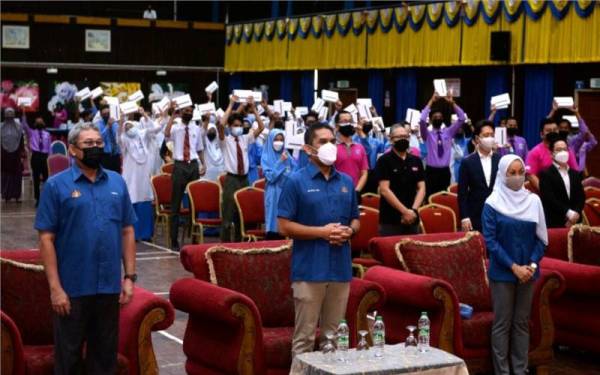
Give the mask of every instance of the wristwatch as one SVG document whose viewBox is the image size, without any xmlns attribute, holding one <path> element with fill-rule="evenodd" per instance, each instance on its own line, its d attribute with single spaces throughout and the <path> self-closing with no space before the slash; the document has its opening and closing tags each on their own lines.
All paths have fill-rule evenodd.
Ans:
<svg viewBox="0 0 600 375">
<path fill-rule="evenodd" d="M 538 266 L 535 262 L 531 262 L 530 267 L 535 271 L 538 267 Z"/>
<path fill-rule="evenodd" d="M 124 276 L 124 280 L 126 279 L 130 279 L 134 284 L 137 280 L 137 274 L 135 273 L 133 274 L 125 274 Z"/>
</svg>

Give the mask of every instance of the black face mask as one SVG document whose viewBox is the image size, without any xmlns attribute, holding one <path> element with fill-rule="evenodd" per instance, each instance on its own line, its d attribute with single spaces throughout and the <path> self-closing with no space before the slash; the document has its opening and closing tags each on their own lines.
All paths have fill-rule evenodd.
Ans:
<svg viewBox="0 0 600 375">
<path fill-rule="evenodd" d="M 341 134 L 344 136 L 349 137 L 355 134 L 355 130 L 353 126 L 341 126 L 339 129 L 340 134 Z"/>
<path fill-rule="evenodd" d="M 405 152 L 409 147 L 409 140 L 405 139 L 400 139 L 394 143 L 394 149 L 399 152 Z"/>
<path fill-rule="evenodd" d="M 569 131 L 565 130 L 560 130 L 559 133 L 559 138 L 563 140 L 567 140 L 568 136 L 570 133 Z"/>
<path fill-rule="evenodd" d="M 41 122 L 37 122 L 39 123 L 35 123 L 35 128 L 39 129 L 43 129 L 45 128 L 45 124 Z"/>
<path fill-rule="evenodd" d="M 134 113 L 133 116 L 133 120 L 139 122 L 141 118 L 141 114 L 139 113 Z"/>
<path fill-rule="evenodd" d="M 363 125 L 363 131 L 365 134 L 369 134 L 373 128 L 373 125 L 370 123 L 366 123 L 368 124 Z"/>
<path fill-rule="evenodd" d="M 207 138 L 212 142 L 216 137 L 216 133 L 211 132 L 207 134 Z"/>
<path fill-rule="evenodd" d="M 110 116 L 108 115 L 103 115 L 101 116 L 104 122 L 107 123 L 108 123 L 109 119 Z"/>
<path fill-rule="evenodd" d="M 243 127 L 243 134 L 248 134 L 250 130 L 250 128 L 248 127 Z"/>
<path fill-rule="evenodd" d="M 507 128 L 507 132 L 508 136 L 512 137 L 518 134 L 518 128 L 514 128 L 510 127 L 512 128 Z"/>
<path fill-rule="evenodd" d="M 556 140 L 559 139 L 559 134 L 556 132 L 550 132 L 552 133 L 547 133 L 545 136 L 545 140 L 549 143 L 551 143 Z"/>
<path fill-rule="evenodd" d="M 275 129 L 279 129 L 283 130 L 284 129 L 284 125 L 283 121 L 279 120 L 278 120 L 274 122 L 273 128 Z"/>
<path fill-rule="evenodd" d="M 433 119 L 432 122 L 432 126 L 435 128 L 440 128 L 443 122 L 443 120 L 441 119 Z"/>
<path fill-rule="evenodd" d="M 188 113 L 183 113 L 181 117 L 183 122 L 187 124 L 188 123 L 190 122 L 193 116 L 192 114 Z"/>
<path fill-rule="evenodd" d="M 467 125 L 463 127 L 463 133 L 465 137 L 471 137 L 472 135 L 472 131 L 471 126 L 469 126 Z"/>
<path fill-rule="evenodd" d="M 94 169 L 98 169 L 100 165 L 100 162 L 104 152 L 104 148 L 95 146 L 91 147 L 79 149 L 83 152 L 83 157 L 84 158 L 80 159 L 83 164 L 88 167 Z"/>
</svg>

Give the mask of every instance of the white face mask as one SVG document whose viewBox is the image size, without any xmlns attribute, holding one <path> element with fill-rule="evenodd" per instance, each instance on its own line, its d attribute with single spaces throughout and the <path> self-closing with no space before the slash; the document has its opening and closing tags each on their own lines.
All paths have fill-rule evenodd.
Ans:
<svg viewBox="0 0 600 375">
<path fill-rule="evenodd" d="M 554 158 L 557 162 L 562 163 L 567 163 L 569 158 L 569 153 L 566 151 L 560 151 L 554 154 Z"/>
<path fill-rule="evenodd" d="M 273 144 L 273 149 L 277 152 L 281 151 L 283 149 L 284 143 L 283 141 L 274 141 Z"/>
<path fill-rule="evenodd" d="M 506 184 L 511 190 L 516 191 L 520 190 L 523 187 L 525 179 L 525 176 L 521 175 L 522 176 L 516 175 L 514 176 L 508 176 L 506 179 Z"/>
<path fill-rule="evenodd" d="M 330 166 L 334 164 L 337 158 L 337 146 L 329 142 L 319 148 L 317 156 L 320 161 L 326 166 Z"/>
<path fill-rule="evenodd" d="M 482 137 L 484 138 L 480 138 L 480 145 L 483 149 L 487 151 L 492 149 L 495 144 L 495 138 L 493 137 Z"/>
<path fill-rule="evenodd" d="M 231 133 L 234 137 L 238 137 L 242 135 L 243 133 L 243 128 L 239 126 L 236 126 L 231 128 Z"/>
</svg>

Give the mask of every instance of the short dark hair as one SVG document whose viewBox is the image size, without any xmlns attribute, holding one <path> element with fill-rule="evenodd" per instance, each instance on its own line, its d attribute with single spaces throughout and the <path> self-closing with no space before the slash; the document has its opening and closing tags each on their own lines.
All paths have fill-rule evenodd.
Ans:
<svg viewBox="0 0 600 375">
<path fill-rule="evenodd" d="M 573 127 L 572 126 L 572 123 L 567 119 L 563 118 L 559 120 L 558 123 L 559 124 L 563 123 L 563 122 L 568 124 L 569 128 Z"/>
<path fill-rule="evenodd" d="M 304 140 L 305 144 L 310 145 L 312 145 L 313 139 L 314 141 L 315 134 L 318 130 L 325 129 L 329 130 L 333 135 L 333 129 L 328 124 L 324 123 L 317 123 L 308 128 L 304 134 Z"/>
<path fill-rule="evenodd" d="M 556 121 L 552 118 L 545 118 L 541 120 L 540 125 L 540 132 L 543 132 L 545 126 L 549 124 L 556 124 Z"/>
<path fill-rule="evenodd" d="M 335 117 L 335 123 L 338 124 L 340 120 L 340 116 L 343 114 L 347 114 L 351 115 L 351 113 L 347 111 L 343 110 L 342 110 L 338 112 Z"/>
<path fill-rule="evenodd" d="M 514 116 L 508 116 L 506 119 L 506 121 L 510 120 L 514 120 L 518 122 L 518 119 Z"/>
<path fill-rule="evenodd" d="M 565 142 L 565 143 L 567 146 L 568 149 L 568 143 L 566 139 L 562 138 L 554 138 L 549 144 L 549 150 L 552 152 L 556 143 L 559 142 Z"/>
<path fill-rule="evenodd" d="M 80 117 L 84 118 L 88 116 L 91 116 L 92 112 L 89 110 L 87 109 L 85 110 L 80 113 Z"/>
<path fill-rule="evenodd" d="M 314 117 L 318 122 L 319 114 L 315 111 L 311 110 L 306 114 L 302 116 L 302 118 L 305 122 L 308 117 Z"/>
<path fill-rule="evenodd" d="M 234 121 L 239 120 L 243 125 L 244 119 L 244 118 L 242 114 L 238 113 L 234 113 L 230 115 L 229 116 L 227 120 L 227 121 L 229 125 L 232 125 Z"/>
<path fill-rule="evenodd" d="M 110 106 L 107 104 L 102 104 L 100 107 L 100 111 L 104 110 L 105 109 L 110 109 Z"/>
<path fill-rule="evenodd" d="M 492 121 L 488 120 L 481 120 L 476 123 L 476 124 L 473 131 L 474 135 L 479 136 L 483 128 L 487 126 L 488 127 L 492 127 L 490 128 L 494 129 L 494 124 Z"/>
</svg>

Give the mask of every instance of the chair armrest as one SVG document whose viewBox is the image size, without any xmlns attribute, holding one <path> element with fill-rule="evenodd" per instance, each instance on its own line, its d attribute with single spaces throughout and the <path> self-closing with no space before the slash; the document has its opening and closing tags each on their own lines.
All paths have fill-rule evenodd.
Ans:
<svg viewBox="0 0 600 375">
<path fill-rule="evenodd" d="M 174 318 L 174 310 L 169 301 L 156 296 L 153 293 L 135 286 L 132 299 L 128 304 L 122 306 L 120 310 L 119 325 L 119 352 L 127 357 L 130 363 L 130 374 L 158 374 L 158 368 L 152 344 L 151 332 L 165 329 L 172 325 Z"/>
<path fill-rule="evenodd" d="M 565 286 L 564 277 L 559 273 L 555 271 L 544 269 L 542 266 L 540 276 L 536 281 L 531 313 L 530 320 L 531 324 L 530 359 L 534 362 L 542 362 L 551 361 L 553 357 L 553 352 L 552 347 L 554 339 L 554 326 L 550 308 L 550 304 L 558 298 L 564 292 Z"/>
<path fill-rule="evenodd" d="M 352 278 L 350 285 L 350 292 L 346 311 L 346 315 L 351 332 L 350 337 L 350 345 L 355 346 L 358 341 L 358 330 L 368 330 L 368 323 L 366 315 L 370 311 L 378 309 L 384 305 L 385 297 L 385 293 L 383 289 L 379 284 L 369 281 L 356 278 Z"/>
<path fill-rule="evenodd" d="M 566 293 L 587 296 L 600 297 L 600 267 L 598 266 L 589 265 L 574 263 L 557 259 L 545 257 L 542 260 L 540 264 L 542 269 L 553 270 L 559 272 L 564 277 L 565 281 Z"/>
<path fill-rule="evenodd" d="M 0 309 L 1 327 L 1 331 L 0 336 L 2 357 L 1 360 L 1 369 L 0 373 L 11 375 L 25 375 L 25 366 L 22 339 L 18 328 L 12 319 Z"/>
<path fill-rule="evenodd" d="M 266 373 L 264 355 L 262 324 L 259 311 L 253 301 L 245 295 L 235 291 L 217 286 L 205 281 L 192 278 L 184 278 L 175 282 L 170 289 L 170 299 L 175 308 L 189 314 L 184 340 L 183 349 L 188 361 L 195 364 L 201 368 L 209 368 L 216 372 L 245 374 Z"/>
</svg>

